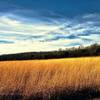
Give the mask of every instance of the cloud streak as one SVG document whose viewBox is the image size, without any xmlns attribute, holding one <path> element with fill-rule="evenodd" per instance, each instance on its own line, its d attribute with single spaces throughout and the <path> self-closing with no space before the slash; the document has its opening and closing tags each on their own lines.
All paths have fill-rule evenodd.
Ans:
<svg viewBox="0 0 100 100">
<path fill-rule="evenodd" d="M 20 16 L 15 15 L 13 16 L 8 16 L 11 14 L 0 15 L 0 47 L 3 47 L 1 48 L 0 49 L 0 54 L 11 53 L 25 52 L 34 51 L 47 51 L 56 50 L 60 48 L 66 48 L 74 46 L 84 45 L 88 45 L 94 43 L 100 43 L 100 38 L 99 40 L 100 34 L 100 24 L 98 23 L 100 16 L 99 14 L 91 14 L 80 16 L 73 19 L 67 19 L 63 17 L 62 17 L 58 19 L 48 18 L 47 16 L 46 20 L 37 18 L 37 19 L 33 17 L 31 20 L 33 20 L 31 21 L 25 18 L 22 20 L 23 18 Z M 34 23 L 33 19 L 34 20 L 36 21 Z"/>
</svg>

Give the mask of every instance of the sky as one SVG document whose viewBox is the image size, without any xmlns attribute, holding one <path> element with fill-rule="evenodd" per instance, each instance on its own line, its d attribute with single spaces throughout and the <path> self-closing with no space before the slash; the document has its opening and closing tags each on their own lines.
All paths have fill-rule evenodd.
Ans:
<svg viewBox="0 0 100 100">
<path fill-rule="evenodd" d="M 100 43 L 100 0 L 0 0 L 0 54 L 7 54 L 24 52 L 41 51 L 48 51 L 57 50 L 60 48 L 64 49 L 66 48 L 82 46 L 86 46 L 90 45 L 94 43 Z"/>
</svg>

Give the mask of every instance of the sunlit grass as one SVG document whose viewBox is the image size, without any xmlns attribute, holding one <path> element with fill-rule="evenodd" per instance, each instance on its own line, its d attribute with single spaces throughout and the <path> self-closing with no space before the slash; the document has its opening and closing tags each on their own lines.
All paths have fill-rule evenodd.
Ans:
<svg viewBox="0 0 100 100">
<path fill-rule="evenodd" d="M 36 95 L 37 93 L 48 94 L 52 95 L 53 94 L 58 91 L 65 91 L 68 93 L 70 93 L 72 91 L 76 91 L 81 90 L 87 88 L 91 88 L 97 90 L 95 91 L 99 91 L 100 89 L 100 58 L 98 57 L 92 57 L 90 58 L 74 58 L 62 59 L 44 60 L 38 60 L 20 61 L 10 61 L 0 62 L 0 95 L 3 95 L 14 94 L 15 92 L 16 91 L 22 94 L 23 95 L 29 96 L 32 95 Z"/>
</svg>

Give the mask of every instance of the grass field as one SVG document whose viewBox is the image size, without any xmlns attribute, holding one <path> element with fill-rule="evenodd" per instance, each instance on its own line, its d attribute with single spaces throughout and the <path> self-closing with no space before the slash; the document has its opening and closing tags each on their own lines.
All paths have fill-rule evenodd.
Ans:
<svg viewBox="0 0 100 100">
<path fill-rule="evenodd" d="M 100 57 L 93 57 L 89 58 L 88 57 L 84 58 L 72 58 L 60 59 L 42 60 L 38 60 L 18 61 L 6 61 L 0 62 L 0 100 L 68 100 L 68 99 L 72 100 L 74 98 L 78 98 L 75 100 L 81 100 L 81 99 L 85 100 L 85 98 L 99 98 L 100 96 Z"/>
</svg>

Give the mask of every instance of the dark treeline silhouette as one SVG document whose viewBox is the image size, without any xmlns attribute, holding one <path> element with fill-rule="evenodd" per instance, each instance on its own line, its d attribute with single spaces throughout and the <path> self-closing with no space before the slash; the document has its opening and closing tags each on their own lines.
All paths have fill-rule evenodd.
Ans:
<svg viewBox="0 0 100 100">
<path fill-rule="evenodd" d="M 75 57 L 79 57 L 92 56 L 100 56 L 100 45 L 98 44 L 93 44 L 91 45 L 86 47 L 82 46 L 80 46 L 77 48 L 74 47 L 69 49 L 64 50 L 60 49 L 57 51 L 42 52 L 31 52 L 23 53 L 13 54 L 1 55 L 0 57 L 0 61 L 9 60 L 24 60 L 39 59 L 46 59 L 61 58 Z"/>
</svg>

